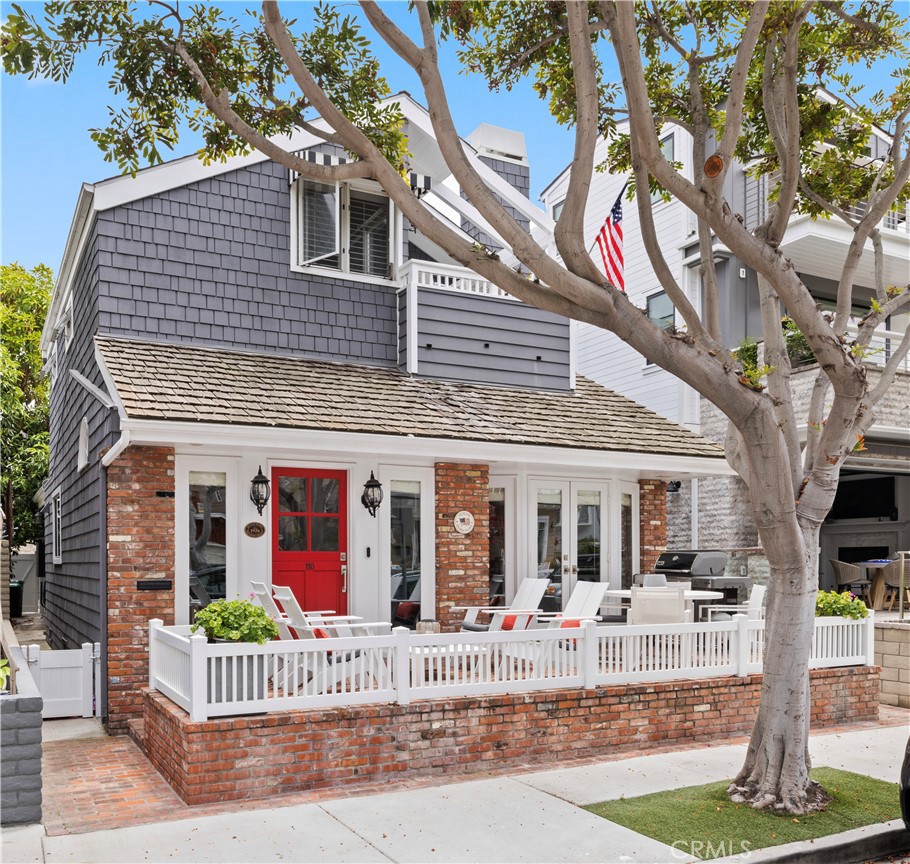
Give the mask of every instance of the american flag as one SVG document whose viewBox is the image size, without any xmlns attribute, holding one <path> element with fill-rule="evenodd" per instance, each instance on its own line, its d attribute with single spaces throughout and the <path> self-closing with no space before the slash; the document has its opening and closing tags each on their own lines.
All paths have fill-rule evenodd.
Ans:
<svg viewBox="0 0 910 864">
<path fill-rule="evenodd" d="M 606 277 L 612 285 L 624 291 L 624 269 L 622 220 L 623 218 L 621 200 L 626 187 L 622 188 L 616 200 L 596 239 L 602 258 Z"/>
</svg>

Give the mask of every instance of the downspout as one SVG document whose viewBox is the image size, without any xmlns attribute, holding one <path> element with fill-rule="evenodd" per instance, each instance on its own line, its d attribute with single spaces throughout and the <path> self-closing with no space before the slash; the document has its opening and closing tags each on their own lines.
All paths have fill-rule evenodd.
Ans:
<svg viewBox="0 0 910 864">
<path fill-rule="evenodd" d="M 115 443 L 104 455 L 101 460 L 101 464 L 107 469 L 131 443 L 131 434 L 129 430 L 125 430 L 121 432 L 119 439 Z"/>
</svg>

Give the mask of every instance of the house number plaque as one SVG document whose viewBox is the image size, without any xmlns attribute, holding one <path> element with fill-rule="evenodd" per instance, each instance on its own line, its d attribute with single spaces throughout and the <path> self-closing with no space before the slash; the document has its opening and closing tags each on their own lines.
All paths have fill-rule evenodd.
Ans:
<svg viewBox="0 0 910 864">
<path fill-rule="evenodd" d="M 454 518 L 454 527 L 457 532 L 464 535 L 471 533 L 475 525 L 475 519 L 472 513 L 466 510 L 462 510 L 457 513 Z"/>
<path fill-rule="evenodd" d="M 259 538 L 265 535 L 266 530 L 264 524 L 257 522 L 249 522 L 244 527 L 244 533 L 251 538 Z"/>
</svg>

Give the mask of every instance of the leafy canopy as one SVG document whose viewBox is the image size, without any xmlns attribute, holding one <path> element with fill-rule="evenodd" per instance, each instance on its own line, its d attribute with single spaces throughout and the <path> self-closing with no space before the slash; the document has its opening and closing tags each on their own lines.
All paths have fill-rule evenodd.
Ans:
<svg viewBox="0 0 910 864">
<path fill-rule="evenodd" d="M 53 275 L 50 268 L 40 264 L 30 272 L 16 263 L 0 267 L 0 287 L 2 294 L 0 305 L 0 412 L 2 416 L 2 483 L 4 494 L 14 505 L 11 517 L 14 529 L 12 543 L 14 547 L 35 541 L 43 535 L 43 525 L 38 508 L 32 501 L 47 473 L 49 448 L 48 380 L 42 373 L 41 334 L 53 286 Z"/>
</svg>

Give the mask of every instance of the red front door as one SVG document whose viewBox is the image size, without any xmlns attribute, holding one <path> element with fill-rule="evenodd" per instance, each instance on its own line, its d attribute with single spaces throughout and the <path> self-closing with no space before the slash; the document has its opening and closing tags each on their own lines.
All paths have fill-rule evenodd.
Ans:
<svg viewBox="0 0 910 864">
<path fill-rule="evenodd" d="M 274 585 L 285 585 L 291 588 L 304 610 L 334 610 L 339 614 L 347 614 L 346 472 L 315 469 L 273 468 L 272 473 L 273 505 L 273 531 L 272 581 Z"/>
</svg>

